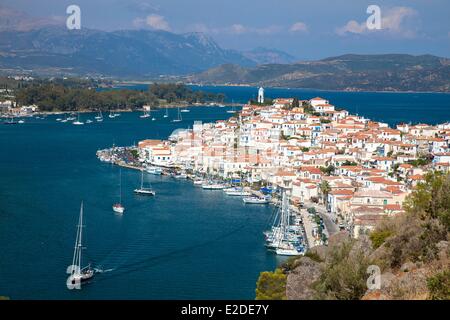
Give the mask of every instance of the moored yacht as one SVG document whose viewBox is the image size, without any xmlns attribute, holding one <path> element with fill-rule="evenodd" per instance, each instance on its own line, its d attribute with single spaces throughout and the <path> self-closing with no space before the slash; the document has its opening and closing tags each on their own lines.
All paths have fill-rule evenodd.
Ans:
<svg viewBox="0 0 450 320">
<path fill-rule="evenodd" d="M 269 204 L 271 200 L 271 198 L 267 196 L 265 197 L 249 196 L 251 197 L 247 197 L 243 198 L 243 202 L 246 204 Z"/>
<path fill-rule="evenodd" d="M 78 119 L 72 123 L 75 125 L 84 125 L 84 123 L 80 121 L 80 117 L 78 113 Z"/>
<path fill-rule="evenodd" d="M 120 176 L 119 193 L 119 202 L 114 204 L 112 208 L 114 212 L 121 214 L 123 214 L 125 209 L 121 202 L 122 202 L 122 198 L 121 181 L 121 169 L 119 175 Z"/>
<path fill-rule="evenodd" d="M 230 188 L 224 189 L 225 194 L 226 194 L 229 196 L 251 196 L 251 193 L 247 191 L 246 191 L 241 187 L 234 187 Z"/>
<path fill-rule="evenodd" d="M 143 174 L 143 170 L 141 170 L 141 184 L 140 188 L 135 189 L 134 192 L 135 193 L 139 195 L 154 196 L 155 196 L 156 192 L 151 189 L 152 188 L 144 187 Z"/>
<path fill-rule="evenodd" d="M 206 190 L 221 190 L 227 187 L 223 184 L 217 183 L 206 183 L 202 184 L 202 188 Z"/>
<path fill-rule="evenodd" d="M 151 167 L 147 167 L 146 170 L 148 173 L 155 175 L 161 175 L 162 173 L 162 169 L 158 167 L 153 166 Z"/>
</svg>

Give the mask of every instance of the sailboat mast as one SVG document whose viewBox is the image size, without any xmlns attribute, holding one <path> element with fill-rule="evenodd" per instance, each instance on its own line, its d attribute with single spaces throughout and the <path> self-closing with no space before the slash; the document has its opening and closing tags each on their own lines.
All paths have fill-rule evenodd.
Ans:
<svg viewBox="0 0 450 320">
<path fill-rule="evenodd" d="M 81 270 L 82 261 L 82 237 L 83 219 L 83 201 L 81 205 L 80 215 L 80 219 L 79 234 L 79 245 L 78 256 L 79 254 L 78 263 L 78 270 Z"/>
<path fill-rule="evenodd" d="M 120 175 L 119 184 L 119 202 L 121 205 L 122 200 L 121 202 L 122 198 L 121 187 L 121 168 L 120 170 L 119 177 Z"/>
<path fill-rule="evenodd" d="M 143 189 L 143 170 L 141 170 L 141 189 Z"/>
<path fill-rule="evenodd" d="M 73 275 L 73 273 L 78 270 L 73 267 L 78 266 L 80 265 L 78 261 L 79 260 L 79 256 L 78 254 L 79 250 L 80 232 L 80 227 L 82 222 L 81 219 L 81 214 L 83 206 L 81 203 L 80 216 L 78 221 L 76 239 L 74 249 L 74 251 L 72 263 L 72 268 L 71 272 Z"/>
</svg>

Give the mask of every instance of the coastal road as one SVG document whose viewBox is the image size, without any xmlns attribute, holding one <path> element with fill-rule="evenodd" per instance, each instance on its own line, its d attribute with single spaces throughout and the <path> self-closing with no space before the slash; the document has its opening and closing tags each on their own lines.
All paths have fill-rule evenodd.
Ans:
<svg viewBox="0 0 450 320">
<path fill-rule="evenodd" d="M 339 232 L 339 228 L 337 224 L 333 222 L 332 216 L 327 212 L 325 207 L 322 205 L 317 204 L 306 200 L 305 204 L 305 208 L 313 207 L 316 209 L 317 213 L 323 220 L 326 229 L 329 235 L 332 235 L 338 232 Z"/>
</svg>

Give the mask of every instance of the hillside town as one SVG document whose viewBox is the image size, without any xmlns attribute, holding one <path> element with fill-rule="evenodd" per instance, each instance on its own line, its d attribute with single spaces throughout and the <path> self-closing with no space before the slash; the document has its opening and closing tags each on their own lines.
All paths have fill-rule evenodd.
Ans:
<svg viewBox="0 0 450 320">
<path fill-rule="evenodd" d="M 417 124 L 399 124 L 393 129 L 385 123 L 373 121 L 336 107 L 328 100 L 318 97 L 308 100 L 300 100 L 292 98 L 280 98 L 265 103 L 263 89 L 259 91 L 258 102 L 248 103 L 228 120 L 209 123 L 196 122 L 192 128 L 176 130 L 168 140 L 146 140 L 139 142 L 138 147 L 141 162 L 154 166 L 176 168 L 192 174 L 216 178 L 225 181 L 241 178 L 247 187 L 256 190 L 265 187 L 286 190 L 293 208 L 316 208 L 329 223 L 326 228 L 347 229 L 355 238 L 373 229 L 380 220 L 403 213 L 403 202 L 414 186 L 422 180 L 427 171 L 436 170 L 448 172 L 450 167 L 450 123 L 437 125 Z"/>
</svg>

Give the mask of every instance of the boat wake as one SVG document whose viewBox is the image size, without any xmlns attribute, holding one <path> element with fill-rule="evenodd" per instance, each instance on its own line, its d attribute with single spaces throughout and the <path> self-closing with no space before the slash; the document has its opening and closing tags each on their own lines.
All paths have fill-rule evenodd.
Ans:
<svg viewBox="0 0 450 320">
<path fill-rule="evenodd" d="M 242 231 L 246 227 L 250 217 L 247 217 L 246 221 L 240 225 L 235 228 L 216 237 L 205 241 L 178 249 L 166 252 L 160 255 L 151 256 L 143 259 L 140 259 L 134 262 L 125 263 L 121 263 L 112 269 L 104 270 L 104 272 L 114 271 L 113 274 L 108 276 L 109 280 L 112 277 L 119 277 L 129 273 L 134 272 L 154 266 L 162 263 L 166 263 L 171 260 L 175 258 L 179 258 L 181 256 L 188 255 L 194 251 L 202 247 L 211 245 L 213 243 L 222 240 Z M 100 281 L 106 279 L 101 279 Z"/>
</svg>

